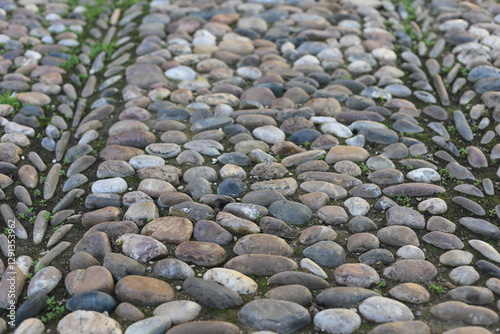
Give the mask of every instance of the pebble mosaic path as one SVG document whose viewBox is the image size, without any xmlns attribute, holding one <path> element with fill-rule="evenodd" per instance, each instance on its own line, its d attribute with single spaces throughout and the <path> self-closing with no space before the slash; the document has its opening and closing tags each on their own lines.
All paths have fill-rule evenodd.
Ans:
<svg viewBox="0 0 500 334">
<path fill-rule="evenodd" d="M 180 0 L 82 0 L 0 0 L 0 212 L 3 224 L 0 236 L 0 333 L 136 334 L 335 333 L 482 334 L 498 332 L 500 303 L 500 4 L 493 0 L 338 0 Z"/>
</svg>

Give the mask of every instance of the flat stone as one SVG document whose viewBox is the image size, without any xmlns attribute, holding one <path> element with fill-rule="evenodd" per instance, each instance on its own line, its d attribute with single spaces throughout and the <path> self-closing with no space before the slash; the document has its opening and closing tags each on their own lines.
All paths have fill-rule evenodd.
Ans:
<svg viewBox="0 0 500 334">
<path fill-rule="evenodd" d="M 116 241 L 117 245 L 121 246 L 123 253 L 128 256 L 136 260 L 143 263 L 153 259 L 165 257 L 169 253 L 165 245 L 153 238 L 146 236 L 134 234 L 127 233 L 119 237 Z"/>
<path fill-rule="evenodd" d="M 235 292 L 224 286 L 212 281 L 211 281 L 193 277 L 186 279 L 183 284 L 183 289 L 201 303 L 208 306 L 219 309 L 222 309 L 234 307 L 241 305 L 243 302 L 240 296 Z"/>
<path fill-rule="evenodd" d="M 315 275 L 301 272 L 290 271 L 286 271 L 275 274 L 268 279 L 268 283 L 271 284 L 285 285 L 290 284 L 297 284 L 302 285 L 311 290 L 318 290 L 326 288 L 329 285 L 327 281 Z"/>
<path fill-rule="evenodd" d="M 332 147 L 326 156 L 325 161 L 330 164 L 333 164 L 340 161 L 346 160 L 354 162 L 362 162 L 366 160 L 369 156 L 369 154 L 364 148 L 352 146 L 344 146 L 340 145 L 338 146 Z"/>
<path fill-rule="evenodd" d="M 492 303 L 494 301 L 494 297 L 493 292 L 489 289 L 484 287 L 468 286 L 462 286 L 451 290 L 447 293 L 447 297 L 448 297 L 452 300 L 465 302 L 466 304 L 481 305 Z"/>
<path fill-rule="evenodd" d="M 437 270 L 433 264 L 425 260 L 401 260 L 395 263 L 394 263 L 392 267 L 387 267 L 384 271 L 384 276 L 397 281 L 402 282 L 426 282 L 432 280 L 437 274 Z"/>
<path fill-rule="evenodd" d="M 430 300 L 430 295 L 428 291 L 422 286 L 418 284 L 412 283 L 402 283 L 389 290 L 389 294 L 393 297 L 401 301 L 416 304 L 421 304 L 426 302 Z"/>
<path fill-rule="evenodd" d="M 361 263 L 347 263 L 341 265 L 335 269 L 334 274 L 336 282 L 341 285 L 361 287 L 366 288 L 373 284 L 379 283 L 380 278 L 377 272 L 371 267 L 365 264 Z"/>
<path fill-rule="evenodd" d="M 223 285 L 233 291 L 239 294 L 252 294 L 256 292 L 258 288 L 257 284 L 254 280 L 249 277 L 234 270 L 223 268 L 211 268 L 203 275 L 203 279 L 213 281 Z"/>
<path fill-rule="evenodd" d="M 99 312 L 92 311 L 78 310 L 67 315 L 62 319 L 60 320 L 57 326 L 57 332 L 64 334 L 76 334 L 74 333 L 82 334 L 91 332 L 96 326 L 107 333 L 112 334 L 118 334 L 122 333 L 121 327 L 117 321 Z"/>
<path fill-rule="evenodd" d="M 259 300 L 254 300 L 246 304 L 238 313 L 238 318 L 242 323 L 251 327 L 257 330 L 262 330 L 277 331 L 286 334 L 292 333 L 306 326 L 310 323 L 310 316 L 308 311 L 303 307 L 298 304 L 292 302 L 279 300 L 267 299 L 261 299 Z"/>
<path fill-rule="evenodd" d="M 168 283 L 154 278 L 134 275 L 129 275 L 119 280 L 116 285 L 115 293 L 119 300 L 139 305 L 150 306 L 156 306 L 169 301 L 173 300 L 174 296 L 173 290 Z"/>
<path fill-rule="evenodd" d="M 460 250 L 451 250 L 447 252 L 442 254 L 439 259 L 440 263 L 449 266 L 453 266 L 453 267 L 465 265 L 469 265 L 472 261 L 473 255 L 469 252 L 464 251 Z"/>
<path fill-rule="evenodd" d="M 415 232 L 411 228 L 404 226 L 389 226 L 381 229 L 377 232 L 377 236 L 380 242 L 395 246 L 403 246 L 408 245 L 419 246 L 420 244 L 419 240 Z"/>
<path fill-rule="evenodd" d="M 186 263 L 178 259 L 168 258 L 169 259 L 164 259 L 157 262 L 154 268 L 154 273 L 159 276 L 164 277 L 168 279 L 179 279 L 184 280 L 190 277 L 194 277 L 194 270 Z"/>
<path fill-rule="evenodd" d="M 372 291 L 368 289 L 357 287 L 333 287 L 322 291 L 317 295 L 316 300 L 319 305 L 329 308 L 347 308 L 359 303 L 368 298 L 375 296 L 380 296 L 377 292 Z"/>
<path fill-rule="evenodd" d="M 497 239 L 500 238 L 500 232 L 499 228 L 495 225 L 485 220 L 469 217 L 463 217 L 459 219 L 460 225 L 464 226 L 469 230 L 480 235 Z"/>
<path fill-rule="evenodd" d="M 401 197 L 410 196 L 412 197 L 417 196 L 430 196 L 436 194 L 443 193 L 446 191 L 443 187 L 435 185 L 430 184 L 416 183 L 405 183 L 403 184 L 393 185 L 383 189 L 383 193 L 388 196 L 392 195 L 397 196 L 403 196 Z"/>
<path fill-rule="evenodd" d="M 456 236 L 452 234 L 439 231 L 433 231 L 423 236 L 422 240 L 435 246 L 442 249 L 462 249 L 464 246 L 463 242 Z"/>
<path fill-rule="evenodd" d="M 300 187 L 303 190 L 307 192 L 323 192 L 328 195 L 330 199 L 341 199 L 347 197 L 347 191 L 342 187 L 338 185 L 327 182 L 321 181 L 306 181 L 301 184 Z"/>
<path fill-rule="evenodd" d="M 249 254 L 237 256 L 228 261 L 224 266 L 226 268 L 236 270 L 246 275 L 266 276 L 270 276 L 281 272 L 294 270 L 298 268 L 298 265 L 292 260 L 282 256 L 258 254 Z"/>
<path fill-rule="evenodd" d="M 141 234 L 151 237 L 161 242 L 176 244 L 180 244 L 185 241 L 189 241 L 193 232 L 193 224 L 188 219 L 179 217 L 171 217 L 163 217 L 155 219 L 144 226 L 141 232 Z"/>
<path fill-rule="evenodd" d="M 323 331 L 327 333 L 334 333 L 349 334 L 354 332 L 360 327 L 361 323 L 361 319 L 359 315 L 355 312 L 350 310 L 338 309 L 330 309 L 321 311 L 314 316 L 314 325 L 318 327 Z"/>
<path fill-rule="evenodd" d="M 158 315 L 149 318 L 138 321 L 131 325 L 127 329 L 127 333 L 132 334 L 147 333 L 151 333 L 164 332 L 169 329 L 172 325 L 172 321 L 168 315 Z"/>
<path fill-rule="evenodd" d="M 481 240 L 474 239 L 468 241 L 469 245 L 479 252 L 484 256 L 489 259 L 498 263 L 500 263 L 500 254 L 494 247 L 487 243 Z"/>
<path fill-rule="evenodd" d="M 430 334 L 431 331 L 428 325 L 422 321 L 400 321 L 396 322 L 392 322 L 383 324 L 377 326 L 368 333 L 372 334 Z"/>
<path fill-rule="evenodd" d="M 93 291 L 77 295 L 71 298 L 67 301 L 66 306 L 70 311 L 83 310 L 101 312 L 111 312 L 117 307 L 117 302 L 109 295 L 103 292 L 99 291 Z"/>
<path fill-rule="evenodd" d="M 332 241 L 320 241 L 306 248 L 303 252 L 304 255 L 320 265 L 328 267 L 337 267 L 343 264 L 345 260 L 346 255 L 344 249 L 338 244 Z"/>
<path fill-rule="evenodd" d="M 300 203 L 295 202 L 291 201 L 276 201 L 270 205 L 269 209 L 269 213 L 275 217 L 287 223 L 297 225 L 301 225 L 307 222 L 312 217 L 312 213 L 310 209 L 306 206 Z"/>
<path fill-rule="evenodd" d="M 178 301 L 173 301 L 162 304 L 155 308 L 153 313 L 156 317 L 158 315 L 168 316 L 171 320 L 174 325 L 188 322 L 194 319 L 200 312 L 202 308 L 199 304 L 191 301 L 185 300 L 176 300 Z"/>
<path fill-rule="evenodd" d="M 487 326 L 497 322 L 499 318 L 498 314 L 491 310 L 484 307 L 466 305 L 466 303 L 458 301 L 448 301 L 450 302 L 445 302 L 432 306 L 430 309 L 431 314 L 447 322 L 462 323 L 473 325 L 478 325 Z"/>
<path fill-rule="evenodd" d="M 224 249 L 220 246 L 214 243 L 209 242 L 191 241 L 185 241 L 176 247 L 175 254 L 179 259 L 186 262 L 190 262 L 200 266 L 206 266 L 210 267 L 220 265 L 226 258 L 226 253 Z"/>
<path fill-rule="evenodd" d="M 182 334 L 197 333 L 216 334 L 222 331 L 228 334 L 239 334 L 239 328 L 235 325 L 231 323 L 227 322 L 219 321 L 195 321 L 193 322 L 183 323 L 172 328 L 167 332 L 170 334 Z"/>
<path fill-rule="evenodd" d="M 252 235 L 248 235 L 241 238 L 236 242 L 233 248 L 234 252 L 239 255 L 248 254 L 264 254 L 286 256 L 290 256 L 293 254 L 293 250 L 286 241 L 276 236 L 269 235 L 263 234 L 254 234 Z"/>
<path fill-rule="evenodd" d="M 392 207 L 387 210 L 386 215 L 386 221 L 388 226 L 401 225 L 406 226 L 411 228 L 422 229 L 425 227 L 425 221 L 423 216 L 418 212 L 410 208 L 402 207 L 398 206 L 396 207 Z"/>
</svg>

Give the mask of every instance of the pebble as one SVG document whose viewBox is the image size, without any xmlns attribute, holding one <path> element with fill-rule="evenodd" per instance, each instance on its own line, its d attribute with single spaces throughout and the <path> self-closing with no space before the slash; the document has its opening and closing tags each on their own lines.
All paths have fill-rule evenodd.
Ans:
<svg viewBox="0 0 500 334">
<path fill-rule="evenodd" d="M 469 324 L 472 325 L 479 325 L 486 326 L 497 322 L 499 317 L 495 312 L 486 308 L 477 306 L 472 306 L 460 301 L 448 301 L 433 306 L 430 310 L 431 314 L 443 320 Z"/>
<path fill-rule="evenodd" d="M 379 325 L 370 331 L 371 334 L 394 333 L 401 333 L 408 334 L 413 333 L 426 334 L 430 333 L 430 329 L 428 325 L 422 321 L 395 321 L 397 322 L 392 322 L 384 324 Z"/>
<path fill-rule="evenodd" d="M 416 304 L 421 304 L 426 302 L 430 300 L 430 295 L 428 291 L 422 286 L 418 284 L 412 283 L 402 283 L 389 290 L 389 294 L 393 297 L 401 301 Z"/>
<path fill-rule="evenodd" d="M 160 315 L 138 321 L 131 325 L 127 328 L 126 333 L 132 334 L 135 333 L 154 333 L 158 331 L 166 331 L 171 327 L 172 323 L 171 318 L 167 315 Z"/>
<path fill-rule="evenodd" d="M 58 332 L 67 334 L 74 333 L 87 333 L 97 327 L 107 331 L 109 333 L 117 334 L 122 333 L 119 323 L 115 320 L 101 313 L 94 311 L 78 310 L 67 315 L 59 321 L 57 328 Z"/>
<path fill-rule="evenodd" d="M 384 297 L 374 296 L 366 299 L 360 304 L 358 308 L 361 314 L 368 319 L 375 322 L 410 321 L 414 319 L 414 316 L 410 309 L 403 303 Z"/>
<path fill-rule="evenodd" d="M 226 268 L 236 270 L 246 275 L 266 276 L 270 276 L 281 272 L 293 270 L 298 268 L 298 265 L 292 260 L 288 258 L 274 255 L 256 254 L 249 254 L 247 255 L 237 256 L 228 261 L 224 266 Z"/>
<path fill-rule="evenodd" d="M 143 263 L 148 261 L 152 259 L 164 257 L 169 253 L 165 245 L 154 239 L 150 237 L 128 233 L 127 233 L 120 236 L 116 241 L 117 245 L 121 246 L 122 252 L 126 255 L 138 261 Z M 138 245 L 145 245 L 140 248 L 138 248 Z"/>
<path fill-rule="evenodd" d="M 256 282 L 247 276 L 240 273 L 236 271 L 230 269 L 220 268 L 214 268 L 207 271 L 203 276 L 204 279 L 214 281 L 225 286 L 230 289 L 240 294 L 251 294 L 256 292 L 258 287 Z"/>
<path fill-rule="evenodd" d="M 91 291 L 71 297 L 66 304 L 66 307 L 71 311 L 81 310 L 101 312 L 112 312 L 116 308 L 117 302 L 109 295 L 103 292 L 99 291 Z"/>
<path fill-rule="evenodd" d="M 194 322 L 190 322 L 175 326 L 169 330 L 169 334 L 197 333 L 205 332 L 208 333 L 215 333 L 218 331 L 222 330 L 229 334 L 237 334 L 239 331 L 238 327 L 232 323 L 220 321 L 196 321 Z"/>
<path fill-rule="evenodd" d="M 331 241 L 320 241 L 304 249 L 303 253 L 304 255 L 320 265 L 331 267 L 337 267 L 344 263 L 345 259 L 345 252 L 343 248 L 335 242 Z"/>
<path fill-rule="evenodd" d="M 201 305 L 191 301 L 183 300 L 173 301 L 162 304 L 156 307 L 153 314 L 156 316 L 160 315 L 169 317 L 174 325 L 188 322 L 194 319 L 198 315 L 202 308 Z"/>
<path fill-rule="evenodd" d="M 439 259 L 440 263 L 444 264 L 444 265 L 456 267 L 457 266 L 467 265 L 471 263 L 472 261 L 473 255 L 469 252 L 464 251 L 460 250 L 451 250 L 447 252 L 442 254 Z"/>
<path fill-rule="evenodd" d="M 359 303 L 371 297 L 380 295 L 376 292 L 372 291 L 368 289 L 357 287 L 333 287 L 325 290 L 319 293 L 316 298 L 318 304 L 330 308 L 337 308 L 350 307 Z"/>
<path fill-rule="evenodd" d="M 361 319 L 359 315 L 355 312 L 350 310 L 338 309 L 330 309 L 321 311 L 314 316 L 314 324 L 322 330 L 328 333 L 336 333 L 347 334 L 355 332 L 359 328 L 361 324 Z"/>
<path fill-rule="evenodd" d="M 237 306 L 242 304 L 243 302 L 240 296 L 235 292 L 226 287 L 219 284 L 213 281 L 192 277 L 185 279 L 183 285 L 183 289 L 201 303 L 207 306 L 219 309 L 223 309 Z"/>
<path fill-rule="evenodd" d="M 30 296 L 41 293 L 48 295 L 55 288 L 62 278 L 62 273 L 56 268 L 52 266 L 49 266 L 42 269 L 35 274 L 30 281 L 28 286 L 28 290 L 27 295 Z"/>
<path fill-rule="evenodd" d="M 268 283 L 271 284 L 285 285 L 290 284 L 297 284 L 302 285 L 311 290 L 317 290 L 326 288 L 328 286 L 328 282 L 323 279 L 311 274 L 300 272 L 290 271 L 286 271 L 275 274 L 268 279 Z"/>
<path fill-rule="evenodd" d="M 154 278 L 134 275 L 129 275 L 119 280 L 116 284 L 115 293 L 118 299 L 121 301 L 139 305 L 152 306 L 157 306 L 163 303 L 173 300 L 174 296 L 173 290 L 168 283 Z"/>
<path fill-rule="evenodd" d="M 457 285 L 469 285 L 473 284 L 480 279 L 480 275 L 479 274 L 473 267 L 469 266 L 459 266 L 450 271 L 449 276 L 453 283 Z"/>
<path fill-rule="evenodd" d="M 437 275 L 437 270 L 433 264 L 425 260 L 417 260 L 411 259 L 409 260 L 401 260 L 395 263 L 394 263 L 392 267 L 387 267 L 384 271 L 384 276 L 396 280 L 400 282 L 425 282 L 433 279 Z"/>
<path fill-rule="evenodd" d="M 311 321 L 309 313 L 306 309 L 298 304 L 292 302 L 279 300 L 267 299 L 262 299 L 249 302 L 238 312 L 238 319 L 243 323 L 257 330 L 261 330 L 278 331 L 284 333 L 291 333 L 299 329 L 308 325 Z"/>
</svg>

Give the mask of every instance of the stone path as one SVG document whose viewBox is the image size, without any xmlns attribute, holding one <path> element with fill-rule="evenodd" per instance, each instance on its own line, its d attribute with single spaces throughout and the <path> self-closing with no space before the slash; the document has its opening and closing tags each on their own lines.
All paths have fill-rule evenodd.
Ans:
<svg viewBox="0 0 500 334">
<path fill-rule="evenodd" d="M 0 333 L 214 333 L 490 333 L 499 331 L 500 287 L 500 188 L 500 5 L 494 1 L 350 0 L 317 2 L 296 0 L 208 1 L 7 0 L 0 3 L 0 211 L 5 228 L 0 236 Z M 11 327 L 8 307 L 16 304 L 16 318 Z"/>
</svg>

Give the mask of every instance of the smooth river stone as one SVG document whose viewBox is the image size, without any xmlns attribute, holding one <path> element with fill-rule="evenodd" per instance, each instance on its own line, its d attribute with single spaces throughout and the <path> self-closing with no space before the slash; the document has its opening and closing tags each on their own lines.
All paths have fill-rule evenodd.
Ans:
<svg viewBox="0 0 500 334">
<path fill-rule="evenodd" d="M 176 247 L 175 253 L 176 257 L 183 261 L 193 263 L 199 266 L 206 266 L 210 267 L 218 265 L 225 261 L 226 257 L 226 253 L 224 249 L 217 244 L 211 242 L 189 241 L 185 241 Z"/>
<path fill-rule="evenodd" d="M 418 229 L 423 229 L 425 226 L 425 221 L 424 216 L 415 210 L 405 207 L 398 206 L 396 207 L 392 207 L 387 210 L 386 215 L 386 221 L 388 226 L 399 225 L 407 226 L 408 227 Z"/>
<path fill-rule="evenodd" d="M 298 268 L 298 266 L 296 262 L 288 258 L 274 255 L 254 254 L 243 255 L 237 256 L 228 261 L 224 266 L 226 268 L 238 271 L 246 275 L 265 276 L 270 276 L 281 272 L 294 270 Z"/>
<path fill-rule="evenodd" d="M 141 233 L 143 235 L 149 236 L 163 243 L 180 244 L 185 241 L 190 240 L 193 230 L 193 226 L 192 222 L 185 218 L 171 216 L 166 217 L 162 217 L 155 219 L 144 226 Z"/>
<path fill-rule="evenodd" d="M 219 321 L 194 321 L 185 323 L 175 326 L 168 331 L 169 334 L 190 334 L 194 333 L 215 334 L 221 333 L 230 334 L 239 334 L 240 332 L 239 328 L 235 325 L 231 323 L 227 322 Z"/>
<path fill-rule="evenodd" d="M 462 196 L 457 196 L 452 198 L 452 201 L 457 204 L 461 206 L 465 209 L 475 214 L 480 216 L 484 216 L 486 213 L 484 209 L 477 203 L 476 202 Z"/>
<path fill-rule="evenodd" d="M 40 293 L 50 294 L 50 293 L 57 285 L 60 281 L 62 277 L 61 273 L 56 267 L 50 266 L 42 269 L 35 274 L 29 283 L 28 288 L 27 295 L 30 296 Z"/>
<path fill-rule="evenodd" d="M 246 304 L 238 313 L 238 319 L 244 324 L 258 330 L 273 331 L 284 334 L 290 334 L 306 326 L 310 323 L 310 316 L 308 310 L 302 306 L 293 302 L 269 299 L 257 299 Z"/>
<path fill-rule="evenodd" d="M 476 325 L 487 326 L 499 322 L 499 315 L 495 312 L 487 308 L 478 306 L 471 306 L 459 301 L 448 301 L 435 305 L 430 308 L 430 313 L 436 317 L 448 322 L 457 323 L 464 323 L 472 325 Z"/>
<path fill-rule="evenodd" d="M 323 266 L 330 267 L 338 267 L 344 263 L 346 254 L 344 249 L 338 244 L 332 241 L 320 241 L 304 249 L 303 254 L 318 264 Z"/>
<path fill-rule="evenodd" d="M 228 230 L 232 233 L 238 235 L 244 235 L 256 233 L 260 233 L 260 227 L 251 221 L 246 219 L 240 218 L 229 213 L 225 212 L 218 212 L 216 219 L 216 223 Z"/>
<path fill-rule="evenodd" d="M 327 308 L 347 308 L 352 306 L 370 297 L 379 296 L 378 293 L 368 289 L 357 287 L 333 287 L 322 291 L 317 295 L 316 300 L 318 304 Z"/>
<path fill-rule="evenodd" d="M 400 184 L 387 187 L 383 189 L 383 193 L 388 196 L 392 195 L 404 197 L 408 196 L 412 197 L 421 196 L 430 196 L 436 194 L 443 193 L 446 191 L 443 187 L 431 184 L 415 183 L 403 183 L 405 184 Z"/>
<path fill-rule="evenodd" d="M 122 252 L 126 255 L 142 263 L 144 263 L 150 260 L 158 258 L 165 257 L 168 255 L 168 250 L 165 245 L 153 238 L 146 236 L 128 233 L 121 236 L 116 240 L 116 244 L 122 248 Z"/>
<path fill-rule="evenodd" d="M 337 309 L 329 309 L 321 311 L 315 315 L 314 320 L 314 325 L 327 333 L 334 333 L 349 334 L 354 332 L 360 327 L 361 323 L 361 319 L 359 315 L 355 312 L 351 310 Z"/>
<path fill-rule="evenodd" d="M 473 239 L 475 240 L 469 240 L 468 242 L 471 247 L 472 247 L 484 256 L 489 259 L 495 262 L 500 263 L 500 254 L 494 247 L 487 243 L 481 240 Z"/>
<path fill-rule="evenodd" d="M 394 263 L 392 267 L 387 267 L 384 271 L 384 276 L 397 281 L 402 282 L 427 282 L 433 279 L 437 274 L 437 270 L 435 266 L 430 262 L 425 260 L 401 260 Z"/>
<path fill-rule="evenodd" d="M 47 175 L 46 180 L 44 184 L 44 199 L 47 200 L 51 199 L 54 195 L 59 179 L 60 172 L 62 167 L 61 164 L 57 163 L 52 166 Z"/>
<path fill-rule="evenodd" d="M 218 309 L 232 308 L 240 305 L 244 302 L 237 293 L 226 287 L 215 282 L 194 277 L 190 277 L 185 280 L 182 286 L 184 290 L 202 304 Z"/>
<path fill-rule="evenodd" d="M 300 187 L 303 190 L 310 193 L 313 192 L 323 192 L 327 194 L 332 200 L 345 198 L 347 195 L 347 191 L 341 186 L 326 182 L 320 181 L 306 181 L 301 184 Z"/>
<path fill-rule="evenodd" d="M 268 279 L 268 284 L 275 284 L 282 285 L 295 284 L 302 285 L 311 290 L 318 290 L 323 289 L 328 287 L 329 283 L 325 280 L 315 275 L 307 273 L 292 271 L 287 271 L 279 273 L 272 276 Z"/>
<path fill-rule="evenodd" d="M 117 282 L 115 290 L 115 293 L 119 300 L 139 305 L 150 306 L 156 306 L 169 301 L 173 300 L 174 296 L 173 290 L 169 284 L 165 282 L 154 278 L 134 275 L 130 275 L 124 277 Z"/>
<path fill-rule="evenodd" d="M 460 226 L 461 225 L 473 232 L 486 237 L 490 237 L 496 239 L 500 238 L 500 229 L 495 225 L 485 220 L 469 217 L 463 217 L 459 219 Z"/>
<path fill-rule="evenodd" d="M 366 160 L 369 156 L 368 151 L 361 147 L 349 146 L 337 145 L 339 146 L 332 147 L 326 156 L 325 161 L 329 164 L 333 164 L 340 161 L 346 160 L 354 162 L 361 162 Z"/>
<path fill-rule="evenodd" d="M 233 250 L 237 255 L 250 254 L 261 254 L 278 255 L 282 256 L 289 257 L 293 254 L 293 250 L 291 246 L 284 240 L 276 236 L 265 234 L 253 234 L 251 235 L 247 235 L 239 239 L 234 245 Z"/>
<path fill-rule="evenodd" d="M 152 133 L 148 131 L 142 130 L 131 130 L 126 132 L 122 132 L 109 137 L 106 142 L 106 146 L 113 145 L 128 146 L 137 148 L 142 149 L 155 142 L 157 137 Z"/>
<path fill-rule="evenodd" d="M 202 308 L 199 304 L 191 301 L 185 300 L 178 300 L 165 303 L 158 306 L 154 311 L 153 315 L 162 315 L 169 316 L 173 324 L 179 324 L 187 322 L 193 320 L 200 312 Z"/>
<path fill-rule="evenodd" d="M 122 332 L 121 327 L 117 321 L 101 313 L 94 311 L 78 310 L 66 315 L 57 325 L 57 332 L 63 334 L 80 334 L 89 333 L 95 330 L 96 326 L 109 334 L 121 334 Z"/>
<path fill-rule="evenodd" d="M 372 334 L 430 334 L 431 330 L 425 322 L 421 321 L 400 321 L 396 322 L 392 322 L 383 324 L 377 326 L 368 333 Z"/>
</svg>

